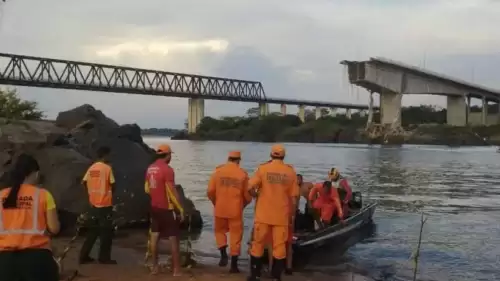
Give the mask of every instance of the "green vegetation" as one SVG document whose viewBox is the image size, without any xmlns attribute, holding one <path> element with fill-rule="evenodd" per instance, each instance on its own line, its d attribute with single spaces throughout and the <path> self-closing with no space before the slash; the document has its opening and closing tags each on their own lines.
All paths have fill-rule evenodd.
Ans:
<svg viewBox="0 0 500 281">
<path fill-rule="evenodd" d="M 174 136 L 180 133 L 182 130 L 166 128 L 148 128 L 146 129 L 142 129 L 141 132 L 142 135 L 157 136 L 165 136 L 169 137 Z"/>
<path fill-rule="evenodd" d="M 195 134 L 188 135 L 184 132 L 172 137 L 178 139 L 207 140 L 242 141 L 277 142 L 316 142 L 365 143 L 369 142 L 364 131 L 367 121 L 367 116 L 361 116 L 358 112 L 351 114 L 351 119 L 347 119 L 345 114 L 338 114 L 334 117 L 330 115 L 327 109 L 322 109 L 322 117 L 316 120 L 314 111 L 306 110 L 304 123 L 295 115 L 282 116 L 278 113 L 274 112 L 266 116 L 258 117 L 258 108 L 250 108 L 244 117 L 224 117 L 217 119 L 206 116 L 200 123 Z M 427 144 L 474 145 L 496 144 L 500 142 L 500 126 L 478 127 L 455 127 L 446 125 L 446 110 L 436 107 L 424 105 L 402 108 L 402 126 L 408 134 L 404 138 L 405 143 Z M 372 117 L 375 124 L 379 122 L 380 117 L 378 113 Z"/>
<path fill-rule="evenodd" d="M 4 90 L 0 89 L 0 118 L 3 118 L 17 120 L 41 120 L 44 116 L 43 112 L 38 109 L 38 103 L 33 101 L 25 101 L 18 97 L 16 89 L 10 89 Z"/>
</svg>

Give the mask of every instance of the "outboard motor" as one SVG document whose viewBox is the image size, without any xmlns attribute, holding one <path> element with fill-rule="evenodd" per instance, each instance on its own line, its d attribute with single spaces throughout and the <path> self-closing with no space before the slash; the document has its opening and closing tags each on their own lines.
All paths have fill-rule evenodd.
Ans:
<svg viewBox="0 0 500 281">
<path fill-rule="evenodd" d="M 362 196 L 361 192 L 352 192 L 352 199 L 348 202 L 349 208 L 354 209 L 361 209 L 363 205 L 362 204 Z"/>
</svg>

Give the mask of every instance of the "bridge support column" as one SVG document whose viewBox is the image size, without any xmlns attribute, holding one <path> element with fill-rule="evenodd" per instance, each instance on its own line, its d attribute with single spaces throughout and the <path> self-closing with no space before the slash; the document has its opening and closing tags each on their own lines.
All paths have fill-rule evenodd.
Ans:
<svg viewBox="0 0 500 281">
<path fill-rule="evenodd" d="M 359 112 L 359 116 L 362 118 L 364 118 L 366 114 L 367 113 L 363 110 L 360 110 Z"/>
<path fill-rule="evenodd" d="M 267 103 L 259 103 L 259 112 L 260 116 L 267 116 L 269 113 L 269 107 Z"/>
<path fill-rule="evenodd" d="M 373 92 L 370 92 L 369 99 L 369 103 L 368 114 L 367 123 L 366 127 L 368 128 L 372 123 L 373 119 L 373 105 L 374 101 L 373 96 Z"/>
<path fill-rule="evenodd" d="M 282 116 L 286 116 L 287 114 L 286 109 L 287 111 L 286 104 L 281 104 L 281 114 Z"/>
<path fill-rule="evenodd" d="M 316 120 L 320 119 L 322 117 L 321 110 L 323 108 L 319 107 L 316 107 L 315 112 L 315 116 Z"/>
<path fill-rule="evenodd" d="M 389 124 L 394 124 L 397 128 L 401 123 L 401 109 L 402 93 L 380 93 L 380 107 L 381 115 L 380 122 L 382 125 Z"/>
<path fill-rule="evenodd" d="M 346 108 L 346 118 L 350 120 L 352 117 L 352 110 L 348 108 L 347 110 Z"/>
<path fill-rule="evenodd" d="M 305 106 L 303 105 L 299 105 L 298 108 L 298 116 L 300 120 L 304 123 L 305 121 Z"/>
<path fill-rule="evenodd" d="M 467 121 L 467 105 L 464 96 L 447 96 L 447 124 L 454 126 L 465 126 Z"/>
<path fill-rule="evenodd" d="M 337 113 L 337 109 L 332 107 L 330 110 L 330 115 L 333 117 L 335 117 Z"/>
<path fill-rule="evenodd" d="M 483 126 L 487 125 L 488 106 L 488 103 L 485 97 L 483 95 L 482 100 L 482 110 L 481 119 L 481 123 Z"/>
<path fill-rule="evenodd" d="M 200 123 L 201 121 L 204 117 L 204 101 L 205 100 L 201 99 L 190 98 L 188 101 L 188 133 L 196 133 L 197 127 Z"/>
</svg>

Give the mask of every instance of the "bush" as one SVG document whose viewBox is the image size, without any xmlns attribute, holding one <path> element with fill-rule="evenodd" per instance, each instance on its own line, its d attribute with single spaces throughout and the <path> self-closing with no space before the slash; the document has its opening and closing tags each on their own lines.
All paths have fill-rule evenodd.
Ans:
<svg viewBox="0 0 500 281">
<path fill-rule="evenodd" d="M 19 120 L 38 120 L 43 119 L 44 115 L 42 111 L 38 110 L 38 103 L 33 101 L 24 101 L 19 98 L 17 94 L 16 90 L 4 90 L 0 89 L 0 118 L 3 118 Z"/>
</svg>

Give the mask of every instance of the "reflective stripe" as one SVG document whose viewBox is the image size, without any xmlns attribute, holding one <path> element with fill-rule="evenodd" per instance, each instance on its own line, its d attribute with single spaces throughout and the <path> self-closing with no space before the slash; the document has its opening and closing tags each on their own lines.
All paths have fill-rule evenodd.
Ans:
<svg viewBox="0 0 500 281">
<path fill-rule="evenodd" d="M 36 188 L 33 201 L 34 201 L 34 203 L 32 207 L 32 211 L 33 223 L 31 228 L 29 229 L 5 229 L 3 222 L 3 216 L 0 212 L 0 235 L 23 234 L 38 234 L 43 235 L 45 231 L 45 229 L 41 230 L 38 229 L 38 212 L 40 200 L 40 196 L 41 190 L 40 188 Z M 0 203 L 0 211 L 3 207 Z"/>
</svg>

